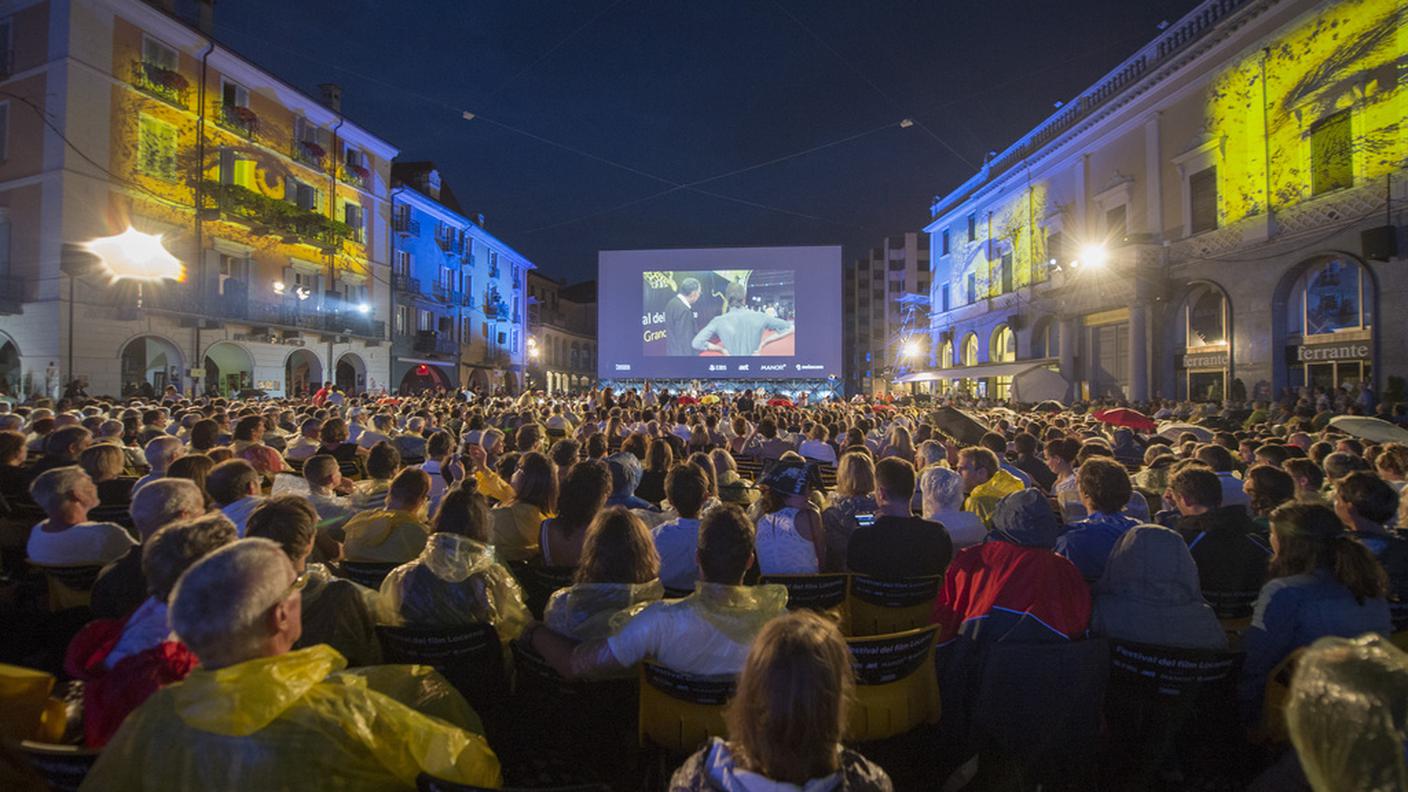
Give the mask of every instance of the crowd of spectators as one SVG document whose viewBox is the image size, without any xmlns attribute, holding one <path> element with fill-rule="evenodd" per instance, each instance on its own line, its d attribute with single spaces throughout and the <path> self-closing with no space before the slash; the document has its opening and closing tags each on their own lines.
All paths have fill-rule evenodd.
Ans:
<svg viewBox="0 0 1408 792">
<path fill-rule="evenodd" d="M 736 680 L 724 731 L 677 767 L 671 790 L 891 789 L 888 772 L 844 740 L 855 682 L 841 614 L 790 609 L 787 578 L 840 573 L 882 580 L 936 579 L 929 622 L 937 626 L 933 671 L 944 701 L 943 735 L 968 733 L 996 646 L 1051 647 L 1097 642 L 1237 656 L 1238 671 L 1223 703 L 1251 741 L 1276 717 L 1310 735 L 1333 706 L 1290 708 L 1265 693 L 1288 660 L 1369 664 L 1402 688 L 1403 659 L 1386 639 L 1408 629 L 1407 445 L 1390 439 L 1404 430 L 1387 410 L 1375 436 L 1356 436 L 1330 425 L 1336 402 L 1313 392 L 1218 410 L 1173 404 L 1139 405 L 1165 429 L 1122 427 L 1087 404 L 1046 410 L 872 399 L 803 405 L 746 394 L 669 394 L 649 389 L 558 397 L 457 394 L 330 400 L 74 400 L 0 408 L 0 550 L 11 582 L 38 571 L 102 567 L 81 605 L 91 620 L 69 635 L 58 676 L 82 682 L 80 742 L 101 752 L 84 785 L 89 789 L 411 787 L 421 773 L 458 784 L 499 785 L 512 730 L 498 732 L 433 670 L 387 663 L 381 631 L 493 627 L 509 666 L 518 652 L 535 658 L 567 684 L 621 681 L 645 660 L 685 675 Z M 1295 739 L 1295 750 L 1270 748 L 1235 770 L 1251 788 L 1328 788 L 1314 741 Z M 1402 701 L 1396 709 L 1400 750 L 1365 755 L 1368 762 L 1404 764 Z M 534 607 L 527 577 L 563 581 Z"/>
</svg>

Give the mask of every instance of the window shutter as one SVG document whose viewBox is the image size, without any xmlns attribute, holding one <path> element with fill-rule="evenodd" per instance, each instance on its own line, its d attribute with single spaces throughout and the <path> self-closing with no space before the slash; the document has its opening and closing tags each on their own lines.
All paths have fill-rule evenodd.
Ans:
<svg viewBox="0 0 1408 792">
<path fill-rule="evenodd" d="M 235 158 L 233 150 L 222 148 L 219 153 L 219 180 L 221 184 L 230 184 L 234 183 Z"/>
</svg>

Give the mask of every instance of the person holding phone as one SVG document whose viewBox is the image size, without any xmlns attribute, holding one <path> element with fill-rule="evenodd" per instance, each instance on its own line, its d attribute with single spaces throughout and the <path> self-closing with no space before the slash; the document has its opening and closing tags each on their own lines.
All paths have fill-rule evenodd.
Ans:
<svg viewBox="0 0 1408 792">
<path fill-rule="evenodd" d="M 943 525 L 913 515 L 910 506 L 915 487 L 915 474 L 912 464 L 904 459 L 891 457 L 882 460 L 875 465 L 875 495 L 878 511 L 870 525 L 866 524 L 870 515 L 856 514 L 858 529 L 851 535 L 847 555 L 847 567 L 852 572 L 879 578 L 899 578 L 943 575 L 953 555 L 952 541 Z"/>
</svg>

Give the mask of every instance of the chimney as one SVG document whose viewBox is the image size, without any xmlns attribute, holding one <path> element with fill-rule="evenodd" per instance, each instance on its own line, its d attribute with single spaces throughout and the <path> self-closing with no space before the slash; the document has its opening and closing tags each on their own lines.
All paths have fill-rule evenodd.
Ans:
<svg viewBox="0 0 1408 792">
<path fill-rule="evenodd" d="M 486 227 L 485 226 L 485 215 L 482 213 L 478 213 L 476 219 L 477 225 L 482 228 Z"/>
<path fill-rule="evenodd" d="M 342 90 L 339 84 L 333 83 L 324 83 L 319 85 L 321 95 L 322 103 L 331 110 L 336 113 L 341 113 L 341 102 Z"/>
<path fill-rule="evenodd" d="M 198 21 L 197 25 L 199 30 L 208 36 L 212 34 L 213 30 L 213 17 L 215 0 L 198 0 Z"/>
</svg>

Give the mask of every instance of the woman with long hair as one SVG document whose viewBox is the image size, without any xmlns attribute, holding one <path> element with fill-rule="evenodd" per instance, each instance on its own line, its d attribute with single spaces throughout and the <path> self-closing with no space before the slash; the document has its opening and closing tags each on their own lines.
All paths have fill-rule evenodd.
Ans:
<svg viewBox="0 0 1408 792">
<path fill-rule="evenodd" d="M 1270 514 L 1282 504 L 1295 500 L 1296 491 L 1295 480 L 1290 474 L 1281 469 L 1268 464 L 1258 464 L 1247 470 L 1242 487 L 1249 500 L 1253 521 L 1262 532 L 1268 531 Z"/>
<path fill-rule="evenodd" d="M 1316 504 L 1290 503 L 1278 507 L 1270 516 L 1272 550 L 1268 581 L 1262 588 L 1254 607 L 1252 622 L 1242 641 L 1247 654 L 1238 686 L 1246 722 L 1257 722 L 1266 681 L 1272 669 L 1294 650 L 1327 635 L 1351 637 L 1374 631 L 1388 637 L 1393 628 L 1386 596 L 1389 584 L 1387 574 L 1368 548 L 1349 532 L 1331 508 Z"/>
<path fill-rule="evenodd" d="M 836 486 L 827 499 L 827 507 L 822 513 L 824 529 L 826 534 L 827 557 L 823 564 L 824 571 L 845 571 L 847 551 L 851 534 L 858 528 L 857 515 L 874 515 L 878 510 L 878 505 L 873 495 L 875 488 L 874 464 L 868 455 L 852 451 L 842 455 L 837 468 Z"/>
<path fill-rule="evenodd" d="M 665 498 L 664 484 L 665 478 L 674 461 L 673 449 L 669 441 L 662 437 L 656 437 L 649 440 L 644 461 L 644 470 L 640 481 L 634 492 L 636 496 L 658 506 Z"/>
<path fill-rule="evenodd" d="M 614 615 L 625 611 L 627 615 L 639 605 L 662 598 L 664 590 L 659 578 L 660 560 L 650 533 L 641 519 L 622 507 L 613 507 L 598 513 L 587 529 L 581 552 L 581 559 L 571 587 L 557 591 L 550 597 L 544 612 L 544 623 L 555 632 L 579 640 L 588 640 L 605 637 L 610 633 Z"/>
<path fill-rule="evenodd" d="M 543 521 L 539 539 L 541 553 L 544 564 L 550 567 L 578 567 L 583 552 L 587 530 L 603 508 L 611 491 L 611 474 L 605 463 L 589 460 L 573 464 L 561 484 L 556 515 Z"/>
<path fill-rule="evenodd" d="M 892 429 L 884 449 L 880 455 L 883 458 L 892 456 L 909 461 L 916 457 L 909 430 L 903 426 L 896 425 Z"/>
<path fill-rule="evenodd" d="M 837 627 L 812 611 L 798 610 L 771 620 L 756 637 L 738 680 L 737 691 L 726 711 L 728 740 L 715 739 L 691 757 L 674 773 L 669 788 L 674 792 L 747 789 L 822 789 L 852 792 L 888 792 L 893 786 L 884 770 L 841 744 L 854 682 L 849 653 Z"/>
<path fill-rule="evenodd" d="M 526 560 L 539 554 L 539 530 L 544 520 L 554 515 L 557 507 L 558 483 L 556 468 L 549 458 L 539 452 L 530 452 L 518 456 L 510 482 L 514 495 L 512 499 L 494 508 L 492 512 L 494 546 L 499 557 L 506 561 Z"/>
</svg>

